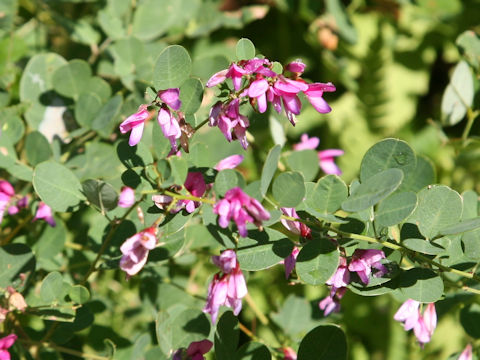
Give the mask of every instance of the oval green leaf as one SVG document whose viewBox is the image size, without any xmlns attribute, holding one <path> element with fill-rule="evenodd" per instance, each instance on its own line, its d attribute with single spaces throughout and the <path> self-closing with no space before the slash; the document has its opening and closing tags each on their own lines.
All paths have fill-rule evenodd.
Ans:
<svg viewBox="0 0 480 360">
<path fill-rule="evenodd" d="M 332 214 L 340 208 L 342 203 L 348 196 L 348 190 L 346 185 L 342 179 L 335 175 L 326 175 L 317 181 L 311 192 L 308 192 L 304 203 L 310 208 L 322 213 L 328 214 Z"/>
<path fill-rule="evenodd" d="M 200 107 L 203 99 L 204 89 L 202 82 L 196 78 L 190 78 L 183 83 L 180 88 L 180 99 L 182 103 L 181 110 L 187 115 L 196 113 Z"/>
<path fill-rule="evenodd" d="M 179 88 L 190 75 L 192 65 L 190 57 L 187 51 L 181 46 L 175 44 L 164 49 L 160 54 L 156 61 L 154 69 L 153 82 L 156 89 L 160 90 L 172 88 Z"/>
<path fill-rule="evenodd" d="M 381 201 L 375 213 L 375 220 L 379 225 L 387 227 L 398 224 L 408 217 L 416 207 L 417 203 L 417 197 L 415 193 L 411 192 L 398 192 L 393 194 Z"/>
<path fill-rule="evenodd" d="M 345 334 L 338 326 L 332 325 L 321 325 L 310 331 L 302 340 L 299 347 L 297 360 L 347 360 L 347 344 Z"/>
<path fill-rule="evenodd" d="M 317 239 L 309 242 L 303 247 L 298 255 L 296 265 L 296 270 L 299 278 L 307 284 L 316 285 L 324 284 L 333 274 L 337 268 L 339 261 L 339 253 L 335 245 L 331 243 L 328 239 Z"/>
<path fill-rule="evenodd" d="M 281 145 L 275 145 L 269 152 L 266 160 L 263 167 L 261 177 L 261 185 L 260 189 L 263 197 L 267 192 L 272 179 L 277 169 L 278 161 L 280 157 L 281 149 Z"/>
<path fill-rule="evenodd" d="M 247 60 L 251 59 L 255 57 L 255 48 L 254 44 L 248 39 L 246 38 L 242 38 L 237 42 L 236 49 L 236 54 L 237 60 Z"/>
<path fill-rule="evenodd" d="M 294 208 L 303 201 L 305 194 L 305 188 L 303 176 L 297 172 L 284 172 L 277 176 L 274 181 L 272 187 L 272 194 L 274 198 L 278 203 L 280 207 L 285 207 Z"/>
</svg>

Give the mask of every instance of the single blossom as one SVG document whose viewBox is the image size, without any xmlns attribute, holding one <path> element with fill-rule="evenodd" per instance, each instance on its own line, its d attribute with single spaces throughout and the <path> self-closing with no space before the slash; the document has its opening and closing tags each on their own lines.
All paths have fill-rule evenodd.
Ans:
<svg viewBox="0 0 480 360">
<path fill-rule="evenodd" d="M 296 151 L 306 150 L 308 149 L 315 150 L 318 146 L 321 140 L 317 137 L 313 137 L 309 138 L 308 134 L 305 133 L 301 135 L 301 142 L 293 145 L 293 149 Z"/>
<path fill-rule="evenodd" d="M 306 225 L 299 221 L 288 220 L 282 218 L 281 221 L 282 225 L 286 228 L 291 232 L 297 235 L 299 235 L 305 238 L 311 238 L 311 229 Z M 294 208 L 281 208 L 282 213 L 287 216 L 299 219 L 299 217 Z"/>
<path fill-rule="evenodd" d="M 126 272 L 128 278 L 138 273 L 144 266 L 147 260 L 149 251 L 155 248 L 156 244 L 156 228 L 150 227 L 136 234 L 129 238 L 121 245 L 120 249 L 123 254 L 120 261 L 120 268 Z"/>
<path fill-rule="evenodd" d="M 286 279 L 288 279 L 296 264 L 296 260 L 300 251 L 300 249 L 299 248 L 295 246 L 292 251 L 283 261 L 285 268 L 285 275 Z"/>
<path fill-rule="evenodd" d="M 176 351 L 173 355 L 172 360 L 203 360 L 205 359 L 203 355 L 209 352 L 213 345 L 214 344 L 210 341 L 206 339 L 205 340 L 197 341 L 192 342 L 187 349 L 182 348 Z"/>
<path fill-rule="evenodd" d="M 158 113 L 157 120 L 162 129 L 164 136 L 170 141 L 172 150 L 170 152 L 174 153 L 178 150 L 177 141 L 181 136 L 181 130 L 178 121 L 173 114 L 166 106 L 162 106 Z"/>
<path fill-rule="evenodd" d="M 377 270 L 376 276 L 381 276 L 387 273 L 388 271 L 385 267 L 380 261 L 385 258 L 385 254 L 381 250 L 371 249 L 367 250 L 361 249 L 357 249 L 354 253 L 351 261 L 347 269 L 352 272 L 356 272 L 360 279 L 364 284 L 369 284 L 369 276 L 371 273 L 373 268 Z"/>
<path fill-rule="evenodd" d="M 282 350 L 284 354 L 284 359 L 282 360 L 295 360 L 297 359 L 297 355 L 295 351 L 290 347 L 283 347 Z"/>
<path fill-rule="evenodd" d="M 206 184 L 203 177 L 202 173 L 198 172 L 189 172 L 185 181 L 184 185 L 187 190 L 195 197 L 202 197 L 206 190 Z M 182 206 L 184 205 L 187 212 L 191 213 L 195 211 L 196 208 L 200 206 L 201 202 L 190 200 L 180 200 L 176 205 Z"/>
<path fill-rule="evenodd" d="M 12 199 L 15 195 L 15 192 L 13 187 L 8 181 L 4 180 L 0 180 L 0 224 L 2 221 L 5 210 L 9 207 L 9 205 Z M 12 214 L 10 211 L 9 209 L 9 213 Z"/>
<path fill-rule="evenodd" d="M 145 122 L 149 118 L 149 113 L 147 109 L 148 105 L 143 104 L 139 106 L 138 110 L 135 114 L 131 115 L 124 121 L 120 125 L 120 133 L 124 134 L 131 131 L 129 142 L 129 146 L 135 146 L 140 140 L 142 136 L 144 128 Z"/>
<path fill-rule="evenodd" d="M 118 205 L 119 207 L 128 208 L 132 206 L 135 202 L 135 194 L 134 189 L 130 188 L 131 187 L 123 186 L 119 196 Z"/>
<path fill-rule="evenodd" d="M 46 204 L 44 202 L 40 202 L 37 209 L 35 216 L 32 221 L 35 221 L 39 219 L 42 219 L 46 221 L 50 226 L 55 227 L 56 223 L 53 217 L 52 211 L 50 207 Z"/>
<path fill-rule="evenodd" d="M 212 262 L 220 268 L 223 272 L 215 274 L 208 288 L 207 301 L 203 311 L 210 314 L 214 324 L 218 316 L 220 306 L 227 306 L 233 309 L 233 313 L 237 316 L 241 310 L 242 306 L 242 299 L 247 293 L 246 283 L 235 253 L 233 250 L 225 250 L 220 256 L 212 257 Z"/>
<path fill-rule="evenodd" d="M 394 319 L 404 323 L 404 328 L 406 331 L 413 329 L 417 339 L 422 346 L 430 341 L 437 324 L 437 317 L 434 303 L 428 303 L 422 316 L 419 308 L 421 303 L 411 299 L 407 299 L 394 315 Z"/>
<path fill-rule="evenodd" d="M 319 163 L 320 167 L 324 173 L 329 174 L 340 175 L 342 172 L 339 167 L 335 163 L 335 159 L 333 158 L 343 155 L 344 151 L 340 149 L 329 149 L 323 150 L 318 152 Z"/>
<path fill-rule="evenodd" d="M 0 339 L 0 360 L 10 360 L 11 358 L 10 354 L 8 350 L 15 342 L 18 338 L 16 334 L 11 334 L 5 337 L 1 338 Z"/>
<path fill-rule="evenodd" d="M 333 275 L 325 282 L 332 287 L 332 292 L 335 293 L 337 289 L 344 288 L 349 284 L 350 280 L 350 274 L 347 267 L 347 262 L 346 257 L 340 256 L 340 260 L 337 269 Z"/>
<path fill-rule="evenodd" d="M 244 157 L 243 155 L 239 155 L 235 154 L 237 155 L 232 155 L 219 161 L 214 167 L 215 170 L 219 171 L 227 169 L 233 169 L 235 168 L 243 161 Z"/>
<path fill-rule="evenodd" d="M 472 350 L 472 346 L 471 344 L 467 344 L 467 345 L 460 355 L 458 359 L 459 360 L 472 360 L 473 358 Z"/>
<path fill-rule="evenodd" d="M 246 222 L 254 223 L 257 227 L 261 227 L 263 221 L 270 220 L 270 215 L 263 207 L 259 201 L 245 194 L 241 188 L 236 187 L 227 191 L 223 199 L 216 203 L 214 207 L 213 212 L 219 215 L 219 226 L 226 229 L 231 219 L 236 223 L 240 236 L 247 237 Z"/>
<path fill-rule="evenodd" d="M 297 74 L 297 75 L 301 75 L 304 71 L 306 66 L 301 60 L 296 60 L 286 65 L 286 70 Z"/>
<path fill-rule="evenodd" d="M 8 299 L 8 301 L 9 305 L 15 309 L 23 312 L 28 306 L 22 294 L 17 291 L 12 287 L 8 285 L 7 290 L 9 294 Z"/>
<path fill-rule="evenodd" d="M 166 90 L 162 90 L 158 92 L 158 97 L 166 104 L 171 108 L 176 111 L 180 109 L 181 105 L 181 102 L 179 98 L 179 89 L 177 88 L 171 88 Z"/>
<path fill-rule="evenodd" d="M 260 113 L 264 113 L 267 109 L 267 98 L 266 94 L 270 86 L 267 80 L 266 80 L 260 75 L 256 80 L 251 83 L 248 89 L 248 95 L 250 98 L 255 99 Z"/>
<path fill-rule="evenodd" d="M 314 83 L 308 85 L 308 89 L 303 91 L 304 93 L 311 104 L 319 113 L 327 113 L 331 111 L 331 107 L 328 104 L 323 98 L 323 92 L 332 92 L 336 91 L 335 86 L 331 83 Z"/>
<path fill-rule="evenodd" d="M 324 311 L 324 315 L 325 317 L 332 313 L 333 312 L 339 312 L 341 307 L 340 302 L 340 300 L 344 295 L 347 289 L 344 287 L 337 289 L 333 294 L 332 291 L 329 295 L 319 302 L 319 308 Z"/>
<path fill-rule="evenodd" d="M 218 72 L 211 76 L 211 78 L 207 81 L 206 86 L 207 87 L 213 87 L 217 85 L 218 85 L 226 80 L 226 76 L 228 71 L 228 69 L 225 69 Z"/>
</svg>

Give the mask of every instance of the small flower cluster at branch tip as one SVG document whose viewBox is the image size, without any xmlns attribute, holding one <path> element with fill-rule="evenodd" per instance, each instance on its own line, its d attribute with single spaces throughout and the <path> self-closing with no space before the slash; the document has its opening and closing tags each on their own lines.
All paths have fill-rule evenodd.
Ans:
<svg viewBox="0 0 480 360">
<path fill-rule="evenodd" d="M 4 180 L 0 180 L 0 223 L 2 222 L 5 211 L 7 210 L 8 214 L 11 215 L 17 214 L 22 208 L 26 208 L 28 205 L 28 197 L 26 196 L 20 197 L 16 195 L 13 187 L 8 181 Z"/>
<path fill-rule="evenodd" d="M 270 102 L 277 113 L 282 113 L 282 105 L 286 115 L 290 122 L 295 125 L 295 116 L 300 114 L 301 104 L 298 94 L 302 91 L 314 108 L 320 113 L 327 113 L 332 110 L 323 97 L 324 92 L 332 92 L 336 90 L 334 85 L 330 83 L 308 83 L 301 77 L 306 67 L 304 63 L 299 60 L 287 64 L 282 74 L 272 71 L 274 63 L 267 59 L 254 58 L 249 60 L 242 60 L 232 64 L 229 68 L 215 73 L 207 82 L 206 87 L 213 87 L 222 83 L 227 79 L 231 79 L 233 86 L 227 100 L 218 102 L 211 108 L 209 119 L 209 126 L 218 126 L 228 141 L 238 139 L 245 150 L 248 146 L 246 132 L 250 124 L 248 118 L 240 113 L 240 105 L 249 101 L 254 110 L 264 114 Z"/>
<path fill-rule="evenodd" d="M 56 225 L 51 208 L 43 202 L 40 202 L 37 209 L 35 216 L 32 221 L 40 220 L 39 219 L 46 221 L 50 226 L 55 227 Z"/>
<path fill-rule="evenodd" d="M 297 355 L 295 351 L 290 347 L 283 347 L 282 350 L 284 354 L 284 360 L 295 360 L 297 359 Z"/>
<path fill-rule="evenodd" d="M 120 133 L 124 134 L 130 131 L 129 145 L 134 146 L 138 144 L 141 139 L 146 121 L 151 117 L 148 106 L 155 106 L 159 107 L 157 118 L 159 124 L 165 137 L 170 141 L 171 146 L 171 150 L 170 154 L 174 154 L 178 152 L 177 140 L 183 137 L 188 139 L 191 135 L 192 129 L 185 121 L 184 115 L 179 110 L 181 106 L 181 102 L 179 98 L 179 88 L 170 88 L 172 89 L 160 90 L 157 94 L 157 98 L 150 104 L 144 104 L 140 105 L 137 112 L 131 115 L 119 125 Z"/>
<path fill-rule="evenodd" d="M 146 262 L 148 257 L 149 251 L 155 248 L 157 242 L 156 237 L 156 230 L 153 226 L 140 232 L 125 240 L 125 242 L 121 245 L 120 249 L 123 255 L 120 260 L 120 268 L 127 273 L 127 279 L 136 274 L 142 269 Z"/>
<path fill-rule="evenodd" d="M 242 309 L 242 298 L 247 295 L 247 291 L 246 282 L 237 259 L 236 254 L 233 250 L 226 250 L 219 256 L 212 256 L 212 262 L 221 269 L 221 272 L 215 274 L 208 288 L 207 301 L 203 311 L 210 314 L 214 324 L 217 319 L 219 310 L 222 305 L 232 308 L 236 317 Z"/>
<path fill-rule="evenodd" d="M 376 270 L 374 277 L 380 277 L 384 275 L 388 272 L 387 268 L 380 261 L 386 257 L 383 251 L 374 249 L 356 249 L 352 255 L 349 265 L 347 262 L 347 258 L 343 255 L 340 256 L 340 261 L 336 271 L 325 283 L 330 286 L 330 293 L 327 297 L 320 301 L 319 305 L 320 309 L 324 311 L 324 316 L 328 316 L 331 312 L 338 312 L 340 309 L 340 300 L 344 295 L 351 280 L 351 273 L 356 273 L 361 281 L 368 286 L 370 276 L 372 272 L 372 268 Z M 344 251 L 341 247 L 341 252 L 344 253 Z"/>
<path fill-rule="evenodd" d="M 236 223 L 240 236 L 245 237 L 247 236 L 246 222 L 249 222 L 254 224 L 261 229 L 262 225 L 262 221 L 270 220 L 270 215 L 264 208 L 259 201 L 245 194 L 241 188 L 235 187 L 226 192 L 223 199 L 216 203 L 213 210 L 219 217 L 218 224 L 223 228 L 227 228 L 231 219 Z"/>
<path fill-rule="evenodd" d="M 118 206 L 124 208 L 130 208 L 135 202 L 135 194 L 134 189 L 130 188 L 131 187 L 124 186 L 121 190 L 118 201 Z"/>
<path fill-rule="evenodd" d="M 467 345 L 458 358 L 458 360 L 471 360 L 473 359 L 472 346 L 471 344 L 467 344 Z"/>
<path fill-rule="evenodd" d="M 422 316 L 420 309 L 420 302 L 410 299 L 408 299 L 403 303 L 394 316 L 394 320 L 404 323 L 404 329 L 407 331 L 413 329 L 416 337 L 421 346 L 430 341 L 437 324 L 437 317 L 434 303 L 429 303 L 426 307 Z"/>
<path fill-rule="evenodd" d="M 213 343 L 207 339 L 190 343 L 187 349 L 182 348 L 178 350 L 173 353 L 172 360 L 203 360 L 205 359 L 203 355 L 209 352 L 213 346 Z"/>
<path fill-rule="evenodd" d="M 340 149 L 328 149 L 326 150 L 322 150 L 318 152 L 319 165 L 322 170 L 325 174 L 329 174 L 340 175 L 342 172 L 339 167 L 335 163 L 335 158 L 344 154 L 344 151 Z M 315 150 L 318 146 L 321 140 L 317 137 L 313 137 L 309 138 L 307 134 L 302 134 L 301 138 L 301 142 L 292 146 L 295 151 L 308 150 L 308 149 Z"/>
<path fill-rule="evenodd" d="M 0 360 L 10 360 L 11 356 L 8 350 L 15 342 L 18 338 L 16 334 L 11 334 L 7 336 L 6 337 L 0 338 Z"/>
</svg>

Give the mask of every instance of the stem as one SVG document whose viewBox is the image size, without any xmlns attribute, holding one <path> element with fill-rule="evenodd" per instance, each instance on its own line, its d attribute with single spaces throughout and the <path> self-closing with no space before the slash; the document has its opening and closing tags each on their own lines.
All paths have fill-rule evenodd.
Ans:
<svg viewBox="0 0 480 360">
<path fill-rule="evenodd" d="M 268 319 L 258 307 L 254 301 L 251 297 L 249 293 L 246 294 L 245 299 L 248 304 L 257 317 L 263 325 L 268 325 L 269 321 Z"/>
<path fill-rule="evenodd" d="M 88 354 L 78 351 L 61 346 L 48 342 L 41 342 L 22 339 L 19 339 L 19 341 L 25 344 L 35 346 L 51 348 L 60 352 L 76 356 L 84 359 L 103 360 L 107 360 L 110 358 L 106 357 L 93 354 Z"/>
<path fill-rule="evenodd" d="M 474 111 L 470 108 L 467 108 L 467 123 L 465 127 L 464 131 L 462 135 L 462 140 L 466 141 L 465 140 L 467 139 L 474 122 L 475 119 L 480 112 L 477 110 L 478 111 Z"/>
<path fill-rule="evenodd" d="M 197 131 L 198 130 L 206 124 L 207 124 L 209 120 L 208 118 L 204 120 L 200 123 L 194 128 L 194 131 Z"/>
<path fill-rule="evenodd" d="M 0 246 L 3 246 L 9 243 L 13 238 L 24 226 L 30 222 L 33 217 L 31 214 L 26 218 L 13 229 L 4 239 L 0 241 Z"/>
<path fill-rule="evenodd" d="M 165 191 L 164 194 L 172 197 L 178 200 L 189 200 L 201 202 L 213 205 L 215 204 L 215 201 L 210 199 L 197 197 L 192 195 L 182 195 L 169 191 Z"/>
</svg>

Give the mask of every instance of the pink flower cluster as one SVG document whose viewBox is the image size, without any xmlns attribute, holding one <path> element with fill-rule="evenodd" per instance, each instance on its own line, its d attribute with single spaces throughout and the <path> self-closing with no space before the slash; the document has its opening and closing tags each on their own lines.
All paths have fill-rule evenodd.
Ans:
<svg viewBox="0 0 480 360">
<path fill-rule="evenodd" d="M 220 306 L 224 305 L 232 308 L 234 315 L 238 315 L 242 307 L 242 299 L 247 293 L 246 282 L 237 260 L 236 253 L 232 250 L 226 250 L 219 256 L 212 256 L 212 262 L 221 269 L 221 273 L 215 274 L 208 288 L 207 302 L 202 311 L 210 314 L 214 324 L 217 319 Z"/>
<path fill-rule="evenodd" d="M 187 349 L 182 348 L 174 352 L 173 357 L 172 355 L 172 360 L 203 360 L 205 359 L 203 355 L 209 352 L 213 345 L 214 344 L 210 341 L 206 339 L 199 341 L 195 341 L 190 344 Z"/>
<path fill-rule="evenodd" d="M 467 344 L 467 345 L 460 355 L 458 359 L 459 360 L 471 360 L 473 359 L 472 346 L 471 344 Z"/>
<path fill-rule="evenodd" d="M 300 114 L 301 102 L 298 96 L 302 91 L 314 108 L 320 113 L 327 113 L 332 110 L 323 97 L 324 92 L 332 92 L 336 90 L 334 85 L 330 83 L 308 83 L 300 77 L 305 69 L 305 64 L 298 60 L 287 65 L 283 73 L 279 74 L 272 70 L 274 64 L 267 59 L 254 58 L 249 60 L 243 60 L 232 64 L 229 68 L 216 73 L 208 81 L 206 86 L 211 87 L 221 84 L 227 79 L 231 79 L 234 90 L 226 101 L 216 103 L 211 109 L 209 119 L 210 126 L 218 126 L 228 141 L 239 139 L 242 145 L 246 149 L 248 145 L 246 137 L 246 131 L 249 126 L 249 122 L 246 116 L 240 114 L 239 106 L 245 102 L 249 101 L 253 108 L 260 113 L 265 113 L 269 102 L 278 113 L 282 113 L 282 106 L 289 121 L 295 126 L 295 116 Z"/>
<path fill-rule="evenodd" d="M 11 356 L 8 350 L 15 342 L 17 339 L 17 335 L 13 334 L 11 334 L 5 337 L 1 338 L 0 339 L 0 360 L 10 360 Z"/>
<path fill-rule="evenodd" d="M 340 149 L 326 149 L 318 152 L 319 165 L 322 170 L 325 174 L 332 174 L 339 175 L 342 173 L 339 167 L 335 163 L 335 159 L 333 158 L 343 155 L 344 151 Z M 307 134 L 302 134 L 300 143 L 294 145 L 293 148 L 295 151 L 308 150 L 308 149 L 315 150 L 318 146 L 321 140 L 317 137 L 313 137 L 309 138 Z"/>
<path fill-rule="evenodd" d="M 261 227 L 263 221 L 270 220 L 270 215 L 264 208 L 259 201 L 245 194 L 241 188 L 236 187 L 227 191 L 223 199 L 216 203 L 214 207 L 213 212 L 219 215 L 219 226 L 226 229 L 231 219 L 236 223 L 240 236 L 245 237 L 247 236 L 246 222 L 254 223 L 257 227 Z"/>
<path fill-rule="evenodd" d="M 171 153 L 176 153 L 178 149 L 177 144 L 177 139 L 181 138 L 182 132 L 180 128 L 179 121 L 176 116 L 179 116 L 178 110 L 181 108 L 181 102 L 179 99 L 179 88 L 170 88 L 172 89 L 162 90 L 157 93 L 157 97 L 162 102 L 155 102 L 160 108 L 157 116 L 157 120 L 162 129 L 164 136 L 169 139 L 172 149 Z M 142 136 L 146 120 L 150 117 L 150 113 L 146 104 L 142 104 L 136 113 L 130 116 L 120 124 L 120 132 L 124 134 L 130 131 L 129 146 L 135 146 L 139 142 Z"/>
<path fill-rule="evenodd" d="M 409 299 L 403 303 L 394 316 L 395 321 L 404 322 L 404 329 L 407 331 L 413 329 L 417 339 L 422 346 L 430 341 L 437 324 L 437 317 L 434 303 L 429 303 L 426 307 L 422 316 L 420 309 L 420 302 L 411 299 Z"/>
<path fill-rule="evenodd" d="M 372 272 L 372 268 L 376 270 L 374 276 L 381 277 L 389 271 L 386 268 L 380 261 L 385 258 L 383 251 L 374 249 L 364 250 L 366 249 L 356 249 L 352 256 L 349 265 L 345 256 L 340 256 L 340 262 L 336 271 L 326 283 L 331 287 L 329 296 L 320 301 L 319 305 L 320 309 L 324 311 L 324 315 L 327 316 L 332 312 L 338 312 L 340 309 L 340 300 L 344 295 L 350 282 L 350 273 L 355 272 L 363 283 L 368 285 L 369 281 L 369 277 Z"/>
<path fill-rule="evenodd" d="M 25 196 L 20 198 L 16 197 L 15 191 L 12 185 L 8 181 L 4 180 L 0 180 L 0 224 L 2 221 L 6 209 L 9 215 L 13 215 L 18 213 L 22 208 L 26 208 L 28 205 L 28 197 Z"/>
<path fill-rule="evenodd" d="M 146 263 L 148 257 L 149 251 L 155 248 L 157 242 L 156 237 L 156 228 L 150 227 L 132 236 L 125 241 L 120 248 L 122 255 L 120 262 L 120 268 L 127 273 L 127 279 L 140 271 Z"/>
</svg>

